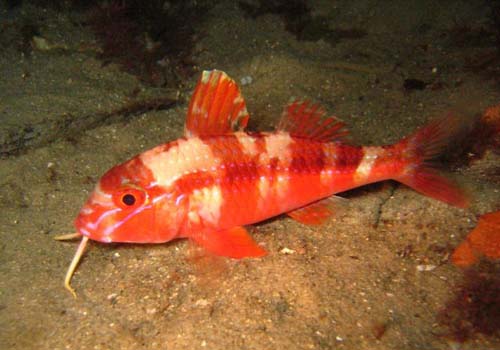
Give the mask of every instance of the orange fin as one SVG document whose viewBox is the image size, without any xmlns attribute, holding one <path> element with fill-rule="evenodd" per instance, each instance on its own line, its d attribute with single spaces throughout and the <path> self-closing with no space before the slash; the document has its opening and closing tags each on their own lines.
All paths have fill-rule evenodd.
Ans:
<svg viewBox="0 0 500 350">
<path fill-rule="evenodd" d="M 196 234 L 191 237 L 194 241 L 215 255 L 224 256 L 238 259 L 248 257 L 261 257 L 267 254 L 267 252 L 255 242 L 243 227 L 234 227 L 230 229 Z"/>
<path fill-rule="evenodd" d="M 399 181 L 410 187 L 416 191 L 430 197 L 460 208 L 467 208 L 469 204 L 469 201 L 467 197 L 458 185 L 441 174 L 436 170 L 432 168 L 424 166 L 418 166 L 408 176 L 396 179 Z"/>
<path fill-rule="evenodd" d="M 425 127 L 418 130 L 415 134 L 402 140 L 400 144 L 406 148 L 402 151 L 404 157 L 408 159 L 413 164 L 409 166 L 408 171 L 402 176 L 395 179 L 423 194 L 433 198 L 461 208 L 466 208 L 469 204 L 468 198 L 460 188 L 452 181 L 448 179 L 435 168 L 433 162 L 437 158 L 445 151 L 452 140 L 457 138 L 462 133 L 466 130 L 467 124 L 460 118 L 450 114 L 445 117 L 435 121 Z"/>
<path fill-rule="evenodd" d="M 500 259 L 500 211 L 496 211 L 481 216 L 477 225 L 468 235 L 464 241 L 456 248 L 451 257 L 454 264 L 461 267 L 467 267 L 477 262 L 479 257 L 483 256 L 483 255 L 493 260 Z"/>
<path fill-rule="evenodd" d="M 293 136 L 306 138 L 321 141 L 346 141 L 349 132 L 345 127 L 345 123 L 332 116 L 325 118 L 325 110 L 317 104 L 312 104 L 308 101 L 293 101 L 285 107 L 280 121 L 276 130 L 288 131 Z"/>
<path fill-rule="evenodd" d="M 344 206 L 347 201 L 346 199 L 341 197 L 336 196 L 332 196 L 298 209 L 291 211 L 286 214 L 291 217 L 297 221 L 304 224 L 309 225 L 318 225 L 322 224 L 331 217 L 337 212 L 339 207 Z"/>
<path fill-rule="evenodd" d="M 189 105 L 185 127 L 185 137 L 205 135 L 219 135 L 228 133 L 233 131 L 242 130 L 246 127 L 249 117 L 244 100 L 237 85 L 226 73 L 217 70 L 203 71 L 193 94 Z"/>
</svg>

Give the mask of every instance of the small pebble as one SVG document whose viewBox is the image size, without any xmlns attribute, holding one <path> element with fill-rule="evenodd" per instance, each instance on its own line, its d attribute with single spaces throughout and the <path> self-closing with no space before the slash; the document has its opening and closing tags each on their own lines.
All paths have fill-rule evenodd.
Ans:
<svg viewBox="0 0 500 350">
<path fill-rule="evenodd" d="M 253 82 L 253 78 L 250 76 L 245 76 L 240 79 L 240 82 L 242 86 L 249 85 Z"/>
<path fill-rule="evenodd" d="M 433 270 L 438 266 L 429 264 L 430 265 L 417 265 L 416 268 L 418 272 L 431 271 Z"/>
<path fill-rule="evenodd" d="M 280 250 L 280 253 L 287 255 L 294 254 L 295 252 L 295 250 L 287 248 L 288 247 L 285 247 Z"/>
<path fill-rule="evenodd" d="M 195 306 L 199 306 L 203 307 L 209 305 L 209 304 L 208 300 L 204 299 L 200 299 L 195 302 Z"/>
<path fill-rule="evenodd" d="M 113 294 L 109 294 L 106 298 L 108 299 L 106 300 L 111 300 L 116 298 L 118 294 L 116 293 L 111 293 Z"/>
</svg>

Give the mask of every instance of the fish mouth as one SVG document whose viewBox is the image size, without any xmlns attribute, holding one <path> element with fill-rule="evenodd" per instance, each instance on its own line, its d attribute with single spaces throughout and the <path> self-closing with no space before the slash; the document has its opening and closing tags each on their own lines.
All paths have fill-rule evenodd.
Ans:
<svg viewBox="0 0 500 350">
<path fill-rule="evenodd" d="M 81 235 L 89 238 L 95 241 L 99 241 L 104 243 L 108 243 L 112 242 L 112 238 L 109 235 L 103 234 L 97 229 L 98 230 L 93 230 L 89 229 L 94 225 L 92 223 L 88 222 L 83 222 L 82 224 L 81 220 L 80 220 L 76 219 L 75 226 L 77 230 Z"/>
<path fill-rule="evenodd" d="M 77 230 L 82 236 L 86 236 L 90 238 L 91 236 L 91 234 L 86 228 L 82 227 L 78 227 L 77 225 Z"/>
<path fill-rule="evenodd" d="M 76 219 L 74 223 L 74 225 L 78 233 L 89 238 L 94 239 L 94 235 L 95 236 L 88 226 L 89 224 L 88 218 L 80 213 Z"/>
<path fill-rule="evenodd" d="M 93 240 L 94 240 L 106 243 L 112 242 L 111 233 L 113 225 L 108 224 L 113 221 L 112 216 L 120 209 L 116 208 L 110 210 L 106 210 L 100 206 L 93 205 L 91 206 L 87 205 L 83 207 L 75 221 L 74 225 L 79 233 Z"/>
</svg>

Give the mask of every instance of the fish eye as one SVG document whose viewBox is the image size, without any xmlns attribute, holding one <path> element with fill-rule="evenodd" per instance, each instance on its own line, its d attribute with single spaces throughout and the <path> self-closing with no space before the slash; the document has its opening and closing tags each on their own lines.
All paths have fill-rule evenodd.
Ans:
<svg viewBox="0 0 500 350">
<path fill-rule="evenodd" d="M 122 201 L 125 205 L 130 206 L 134 205 L 136 201 L 135 195 L 128 193 L 122 197 Z"/>
<path fill-rule="evenodd" d="M 137 206 L 142 206 L 147 199 L 147 195 L 144 190 L 137 186 L 133 186 L 127 185 L 117 190 L 113 194 L 113 201 L 115 205 L 125 210 L 131 209 Z"/>
</svg>

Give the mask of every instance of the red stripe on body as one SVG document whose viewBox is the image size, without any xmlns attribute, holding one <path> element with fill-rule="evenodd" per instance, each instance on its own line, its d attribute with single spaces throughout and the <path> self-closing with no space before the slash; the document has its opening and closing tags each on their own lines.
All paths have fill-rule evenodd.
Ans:
<svg viewBox="0 0 500 350">
<path fill-rule="evenodd" d="M 330 189 L 321 182 L 321 173 L 328 164 L 323 148 L 323 143 L 316 141 L 311 141 L 298 138 L 294 138 L 294 142 L 291 148 L 291 160 L 288 171 L 289 179 L 289 187 L 287 197 L 289 206 L 288 211 L 320 199 L 330 193 Z"/>
<path fill-rule="evenodd" d="M 220 229 L 247 224 L 254 221 L 252 220 L 256 215 L 256 210 L 260 194 L 256 182 L 261 172 L 258 162 L 258 157 L 259 151 L 254 155 L 250 155 L 244 148 L 236 136 L 232 135 L 213 139 L 213 142 L 208 142 L 215 156 L 222 160 L 221 169 L 218 178 L 222 194 L 223 200 L 220 210 L 221 215 L 219 225 Z M 260 136 L 254 137 L 255 147 L 259 150 L 261 146 Z M 241 132 L 240 137 L 250 137 Z"/>
<path fill-rule="evenodd" d="M 213 158 L 213 165 L 205 169 L 199 169 L 182 176 L 174 182 L 175 189 L 181 194 L 190 198 L 192 208 L 212 207 L 215 212 L 214 203 L 201 203 L 205 198 L 199 194 L 204 191 L 220 191 L 220 208 L 218 208 L 219 218 L 218 222 L 201 221 L 193 224 L 192 229 L 198 228 L 223 229 L 245 224 L 255 216 L 255 209 L 259 196 L 255 183 L 259 175 L 257 156 L 252 157 L 245 153 L 236 135 L 226 135 L 214 137 L 200 137 L 201 141 L 210 148 Z M 207 196 L 205 200 L 210 200 L 211 196 Z"/>
<path fill-rule="evenodd" d="M 330 166 L 334 167 L 334 168 L 342 173 L 349 173 L 354 172 L 360 163 L 363 157 L 364 153 L 363 148 L 359 147 L 342 144 L 329 144 L 325 147 L 334 147 L 333 157 L 333 161 Z M 331 161 L 331 157 L 329 160 Z"/>
<path fill-rule="evenodd" d="M 329 187 L 332 194 L 335 194 L 356 187 L 355 175 L 356 171 L 364 156 L 364 151 L 362 147 L 347 145 L 339 143 L 330 143 L 324 145 L 324 150 L 327 160 L 327 164 L 322 175 L 322 182 Z"/>
<path fill-rule="evenodd" d="M 292 158 L 289 169 L 292 174 L 319 174 L 324 168 L 326 164 L 326 161 L 322 143 L 313 141 L 306 141 L 295 139 L 292 148 Z"/>
<path fill-rule="evenodd" d="M 198 171 L 190 174 L 184 175 L 175 181 L 173 187 L 179 194 L 188 195 L 193 193 L 193 191 L 201 189 L 205 187 L 210 187 L 217 184 L 216 177 L 217 174 L 206 171 Z"/>
</svg>

